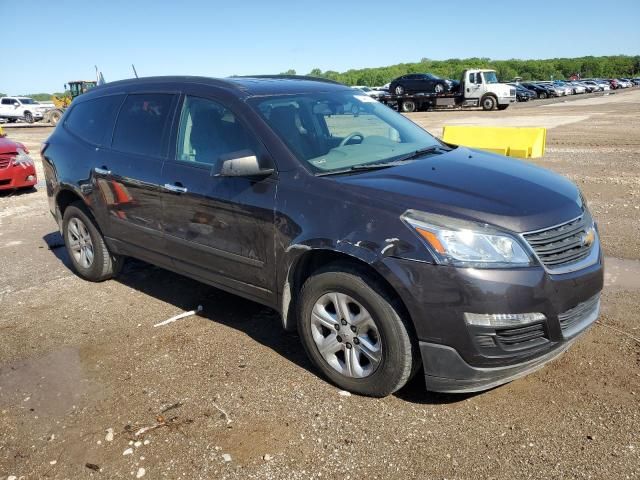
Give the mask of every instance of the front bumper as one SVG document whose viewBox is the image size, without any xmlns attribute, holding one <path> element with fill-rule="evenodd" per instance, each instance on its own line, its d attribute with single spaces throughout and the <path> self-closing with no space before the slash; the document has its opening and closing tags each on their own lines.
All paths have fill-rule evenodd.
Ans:
<svg viewBox="0 0 640 480">
<path fill-rule="evenodd" d="M 511 97 L 511 96 L 507 97 L 498 97 L 498 104 L 501 105 L 508 105 L 516 102 L 517 100 L 516 96 Z"/>
<path fill-rule="evenodd" d="M 432 391 L 453 392 L 476 391 L 488 389 L 527 374 L 558 356 L 596 320 L 599 310 L 598 296 L 603 286 L 603 264 L 601 251 L 595 263 L 578 271 L 559 274 L 552 274 L 539 267 L 512 269 L 485 269 L 457 268 L 398 258 L 388 258 L 384 263 L 393 275 L 387 277 L 402 299 L 413 321 L 422 356 L 427 388 Z M 527 325 L 505 328 L 493 328 L 467 325 L 464 319 L 464 313 L 543 313 L 547 319 Z M 581 305 L 590 306 L 586 311 Z"/>
<path fill-rule="evenodd" d="M 37 182 L 37 179 L 35 167 L 32 165 L 25 166 L 25 167 L 11 163 L 8 167 L 0 169 L 0 190 L 10 190 L 20 188 L 26 188 L 35 186 Z"/>
</svg>

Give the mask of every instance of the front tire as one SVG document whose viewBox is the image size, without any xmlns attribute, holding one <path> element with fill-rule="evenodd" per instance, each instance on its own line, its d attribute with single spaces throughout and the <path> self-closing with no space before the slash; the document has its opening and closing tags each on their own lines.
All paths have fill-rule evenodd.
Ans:
<svg viewBox="0 0 640 480">
<path fill-rule="evenodd" d="M 497 107 L 497 102 L 496 98 L 490 95 L 487 95 L 482 99 L 481 104 L 483 110 L 488 111 L 493 110 Z"/>
<path fill-rule="evenodd" d="M 53 126 L 57 125 L 62 115 L 62 111 L 57 110 L 50 113 L 49 117 L 49 121 Z"/>
<path fill-rule="evenodd" d="M 67 252 L 71 260 L 74 271 L 81 277 L 89 281 L 100 282 L 112 278 L 118 274 L 123 264 L 123 258 L 110 252 L 101 233 L 97 228 L 93 219 L 80 202 L 76 202 L 66 208 L 63 218 L 63 236 Z"/>
<path fill-rule="evenodd" d="M 298 302 L 298 330 L 304 347 L 310 359 L 323 375 L 340 388 L 359 394 L 375 397 L 384 397 L 402 388 L 415 372 L 418 356 L 415 341 L 408 326 L 401 313 L 374 278 L 356 268 L 334 264 L 313 274 L 303 285 Z"/>
<path fill-rule="evenodd" d="M 27 123 L 31 124 L 34 123 L 34 118 L 31 112 L 26 112 L 24 115 L 24 119 Z"/>
<path fill-rule="evenodd" d="M 404 87 L 400 85 L 396 85 L 394 89 L 395 94 L 398 95 L 402 95 L 406 92 L 405 91 Z"/>
<path fill-rule="evenodd" d="M 540 92 L 539 94 L 539 98 L 542 99 L 546 99 L 548 96 L 546 92 Z"/>
<path fill-rule="evenodd" d="M 435 85 L 434 90 L 435 93 L 438 94 L 444 93 L 445 89 L 445 85 L 441 83 L 439 83 Z"/>
</svg>

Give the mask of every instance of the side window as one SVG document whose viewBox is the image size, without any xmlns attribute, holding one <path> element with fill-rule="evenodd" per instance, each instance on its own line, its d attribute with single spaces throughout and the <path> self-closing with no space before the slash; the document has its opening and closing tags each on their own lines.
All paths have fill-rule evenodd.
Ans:
<svg viewBox="0 0 640 480">
<path fill-rule="evenodd" d="M 476 83 L 481 84 L 483 83 L 482 73 L 480 72 L 479 71 L 476 75 Z"/>
<path fill-rule="evenodd" d="M 475 84 L 476 83 L 475 78 L 475 73 L 469 73 L 469 82 L 473 84 Z"/>
<path fill-rule="evenodd" d="M 112 144 L 113 150 L 156 157 L 162 155 L 165 143 L 165 132 L 167 128 L 172 102 L 175 95 L 169 94 L 133 94 L 128 96 L 123 105 L 118 116 Z"/>
<path fill-rule="evenodd" d="M 73 106 L 66 119 L 64 125 L 69 131 L 88 142 L 97 145 L 101 145 L 107 142 L 112 131 L 115 114 L 123 99 L 123 95 L 113 95 L 99 98 L 79 103 Z"/>
<path fill-rule="evenodd" d="M 12 103 L 12 99 L 7 98 L 3 98 L 2 100 L 2 104 L 5 105 L 11 105 Z"/>
<path fill-rule="evenodd" d="M 240 122 L 230 110 L 217 102 L 201 98 L 187 96 L 183 104 L 178 135 L 176 160 L 183 162 L 217 165 L 221 158 L 228 158 L 249 150 L 257 154 L 257 147 L 252 135 Z"/>
</svg>

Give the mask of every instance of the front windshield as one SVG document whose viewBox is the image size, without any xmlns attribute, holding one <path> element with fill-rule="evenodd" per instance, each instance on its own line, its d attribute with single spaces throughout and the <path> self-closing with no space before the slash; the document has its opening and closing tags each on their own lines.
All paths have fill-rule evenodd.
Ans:
<svg viewBox="0 0 640 480">
<path fill-rule="evenodd" d="M 498 83 L 498 80 L 495 72 L 491 71 L 489 72 L 483 72 L 485 83 L 489 84 L 493 84 Z"/>
<path fill-rule="evenodd" d="M 23 104 L 36 104 L 37 102 L 30 98 L 19 98 L 20 102 Z"/>
<path fill-rule="evenodd" d="M 249 101 L 301 162 L 317 174 L 345 171 L 361 165 L 376 164 L 392 162 L 424 148 L 443 145 L 420 127 L 372 98 L 362 93 L 346 91 L 333 91 L 281 96 L 259 97 Z"/>
</svg>

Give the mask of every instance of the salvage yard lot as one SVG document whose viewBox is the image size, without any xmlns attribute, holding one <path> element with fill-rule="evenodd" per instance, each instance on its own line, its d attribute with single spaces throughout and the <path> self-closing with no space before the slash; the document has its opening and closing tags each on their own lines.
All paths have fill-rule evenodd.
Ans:
<svg viewBox="0 0 640 480">
<path fill-rule="evenodd" d="M 640 478 L 640 136 L 640 91 L 634 90 L 607 96 L 520 104 L 503 112 L 459 111 L 414 113 L 409 117 L 438 136 L 444 124 L 532 125 L 548 127 L 546 156 L 533 162 L 567 176 L 580 186 L 599 225 L 607 261 L 601 320 L 558 360 L 530 376 L 478 395 L 439 395 L 425 392 L 420 376 L 398 394 L 382 399 L 344 396 L 315 374 L 296 336 L 282 332 L 278 317 L 269 309 L 158 268 L 130 260 L 119 279 L 95 285 L 73 275 L 42 187 L 36 192 L 0 196 L 0 478 L 133 478 L 144 468 L 145 478 L 338 478 L 418 478 L 422 479 L 505 478 Z M 35 151 L 51 130 L 47 127 L 6 128 L 6 133 Z M 161 327 L 152 325 L 202 304 L 202 313 Z M 144 427 L 157 427 L 136 435 Z"/>
</svg>

